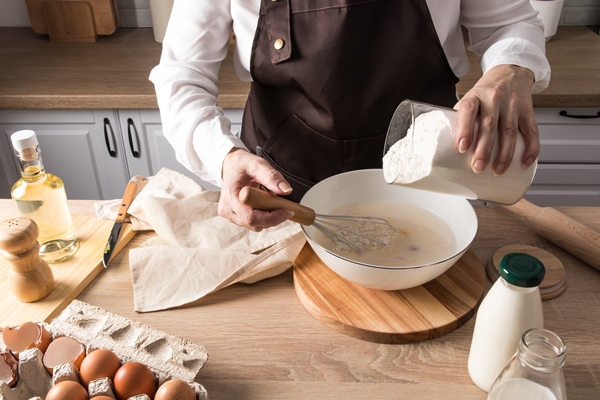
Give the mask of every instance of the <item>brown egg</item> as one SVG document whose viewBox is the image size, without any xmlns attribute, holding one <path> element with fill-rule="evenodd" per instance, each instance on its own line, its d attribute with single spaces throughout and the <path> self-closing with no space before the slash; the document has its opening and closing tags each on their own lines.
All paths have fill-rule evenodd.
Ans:
<svg viewBox="0 0 600 400">
<path fill-rule="evenodd" d="M 100 395 L 92 397 L 92 399 L 97 400 L 115 400 L 114 398 L 109 396 L 103 395 Z"/>
<path fill-rule="evenodd" d="M 75 367 L 79 369 L 85 356 L 85 347 L 75 339 L 66 336 L 64 337 L 60 337 L 53 340 L 48 347 L 43 357 L 43 364 L 51 375 L 52 375 L 54 367 L 71 361 Z"/>
<path fill-rule="evenodd" d="M 115 393 L 118 400 L 126 400 L 131 397 L 141 394 L 145 394 L 152 398 L 154 398 L 157 388 L 156 378 L 150 369 L 145 365 L 138 362 L 129 362 L 122 365 L 116 373 L 113 382 Z"/>
<path fill-rule="evenodd" d="M 61 381 L 52 387 L 45 397 L 45 400 L 88 400 L 88 394 L 84 387 L 78 383 L 73 381 Z"/>
<path fill-rule="evenodd" d="M 196 395 L 194 390 L 189 384 L 182 380 L 175 379 L 166 382 L 161 385 L 158 389 L 154 398 L 154 400 L 196 400 Z"/>
<path fill-rule="evenodd" d="M 109 378 L 112 382 L 117 371 L 121 366 L 120 360 L 116 354 L 109 350 L 105 349 L 96 349 L 89 353 L 82 362 L 79 370 L 81 379 L 81 380 L 86 388 L 92 380 L 102 378 Z"/>
</svg>

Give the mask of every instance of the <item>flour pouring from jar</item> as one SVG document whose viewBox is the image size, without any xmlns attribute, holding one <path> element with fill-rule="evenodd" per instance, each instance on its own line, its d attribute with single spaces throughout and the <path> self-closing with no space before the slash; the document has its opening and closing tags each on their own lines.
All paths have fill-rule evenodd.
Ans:
<svg viewBox="0 0 600 400">
<path fill-rule="evenodd" d="M 429 191 L 456 195 L 469 199 L 487 201 L 508 205 L 513 204 L 522 198 L 532 182 L 537 166 L 537 159 L 530 167 L 525 167 L 519 162 L 525 149 L 523 136 L 518 134 L 513 160 L 503 175 L 495 176 L 490 166 L 480 173 L 475 173 L 471 166 L 473 147 L 461 154 L 454 144 L 454 132 L 457 126 L 457 110 L 428 104 L 405 100 L 397 108 L 391 120 L 388 130 L 383 155 L 383 170 L 385 180 L 390 184 L 402 185 Z M 498 138 L 496 138 L 491 157 L 496 157 L 498 149 Z"/>
</svg>

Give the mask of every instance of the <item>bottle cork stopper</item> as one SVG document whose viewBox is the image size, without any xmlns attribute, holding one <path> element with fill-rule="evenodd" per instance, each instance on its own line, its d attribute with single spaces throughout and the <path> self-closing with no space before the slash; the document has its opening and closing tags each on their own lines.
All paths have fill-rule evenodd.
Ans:
<svg viewBox="0 0 600 400">
<path fill-rule="evenodd" d="M 52 290 L 54 286 L 54 279 L 52 271 L 48 264 L 39 256 L 39 243 L 37 239 L 40 231 L 35 221 L 25 216 L 4 221 L 0 226 L 0 249 L 3 255 L 11 265 L 9 273 L 9 286 L 15 297 L 24 302 L 34 302 L 47 296 Z"/>
<path fill-rule="evenodd" d="M 21 159 L 25 161 L 30 161 L 35 159 L 37 155 L 37 151 L 35 147 L 31 147 L 29 148 L 25 148 L 18 150 L 20 155 Z"/>
</svg>

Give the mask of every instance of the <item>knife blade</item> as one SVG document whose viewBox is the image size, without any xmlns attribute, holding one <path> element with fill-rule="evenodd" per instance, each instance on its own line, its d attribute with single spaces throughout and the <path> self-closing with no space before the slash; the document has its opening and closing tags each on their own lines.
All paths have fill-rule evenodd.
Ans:
<svg viewBox="0 0 600 400">
<path fill-rule="evenodd" d="M 105 268 L 107 268 L 117 243 L 122 226 L 127 214 L 127 211 L 136 194 L 137 186 L 136 182 L 129 182 L 127 186 L 120 206 L 118 210 L 116 218 L 106 245 L 103 257 L 103 263 Z"/>
</svg>

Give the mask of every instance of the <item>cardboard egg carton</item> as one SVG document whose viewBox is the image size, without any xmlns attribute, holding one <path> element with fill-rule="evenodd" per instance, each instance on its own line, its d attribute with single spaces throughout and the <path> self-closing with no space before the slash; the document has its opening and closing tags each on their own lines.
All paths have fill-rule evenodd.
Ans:
<svg viewBox="0 0 600 400">
<path fill-rule="evenodd" d="M 194 380 L 209 357 L 204 347 L 188 340 L 165 333 L 91 305 L 74 299 L 71 304 L 64 310 L 49 324 L 43 324 L 54 339 L 63 336 L 71 337 L 85 346 L 86 353 L 101 348 L 113 351 L 120 359 L 122 364 L 132 361 L 139 362 L 149 367 L 155 375 L 159 385 L 170 379 L 180 379 L 189 383 L 196 393 L 197 400 L 208 400 L 208 395 L 204 387 Z M 0 400 L 29 400 L 46 394 L 52 386 L 62 380 L 78 380 L 78 370 L 69 362 L 56 368 L 52 377 L 48 374 L 42 362 L 42 353 L 37 349 L 29 349 L 19 353 L 19 380 L 16 386 L 12 388 L 0 381 Z M 114 398 L 109 382 L 99 380 L 90 385 L 90 395 L 105 394 Z"/>
</svg>

